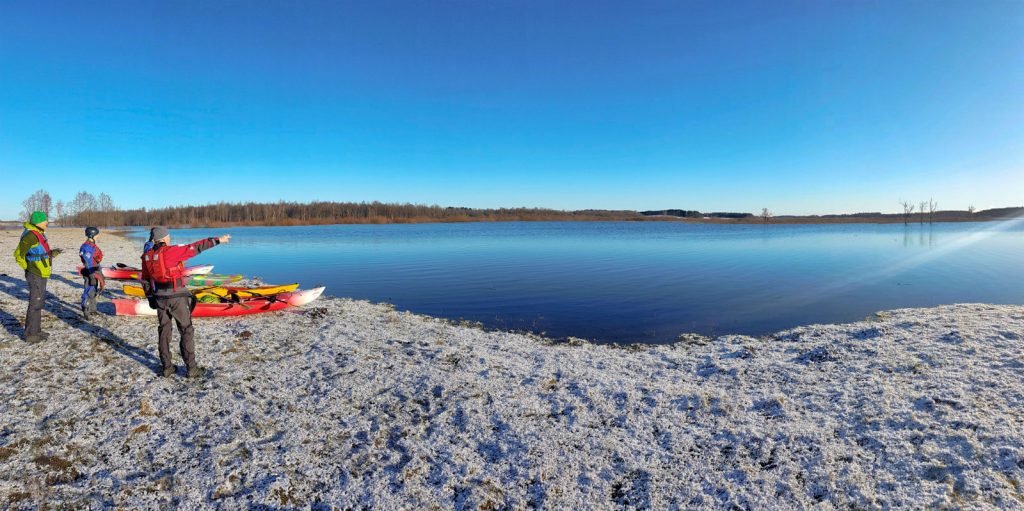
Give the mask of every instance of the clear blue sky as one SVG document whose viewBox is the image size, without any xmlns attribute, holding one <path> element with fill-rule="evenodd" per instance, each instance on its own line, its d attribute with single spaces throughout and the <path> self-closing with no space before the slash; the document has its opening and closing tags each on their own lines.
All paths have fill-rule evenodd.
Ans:
<svg viewBox="0 0 1024 511">
<path fill-rule="evenodd" d="M 1024 204 L 1024 2 L 1010 1 L 588 2 L 447 0 L 396 2 L 129 1 L 4 2 L 0 9 L 0 172 L 4 180 L 0 218 L 15 218 L 23 198 L 41 187 L 66 200 L 79 190 L 109 193 L 120 207 L 158 206 L 226 201 L 320 200 L 405 202 L 480 207 L 513 206 L 626 209 L 673 208 L 791 213 L 894 211 L 900 198 L 937 200 L 941 208 L 1016 206 Z"/>
</svg>

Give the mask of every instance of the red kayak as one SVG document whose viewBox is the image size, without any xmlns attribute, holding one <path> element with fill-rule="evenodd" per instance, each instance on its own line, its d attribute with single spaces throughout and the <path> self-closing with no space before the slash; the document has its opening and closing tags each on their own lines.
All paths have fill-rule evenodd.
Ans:
<svg viewBox="0 0 1024 511">
<path fill-rule="evenodd" d="M 236 316 L 276 311 L 291 307 L 301 306 L 310 303 L 319 297 L 325 288 L 319 287 L 312 289 L 279 294 L 262 298 L 249 299 L 239 302 L 207 303 L 198 302 L 192 313 L 192 317 L 217 317 Z M 156 315 L 156 311 L 149 307 L 147 300 L 125 299 L 112 299 L 115 306 L 115 314 L 125 316 L 149 316 Z"/>
<path fill-rule="evenodd" d="M 133 267 L 121 265 L 114 265 L 116 266 L 104 267 L 100 270 L 105 278 L 117 280 L 140 280 L 141 269 Z M 185 275 L 203 275 L 211 273 L 213 269 L 213 265 L 200 265 L 185 268 Z M 80 273 L 84 266 L 77 266 L 78 273 Z"/>
</svg>

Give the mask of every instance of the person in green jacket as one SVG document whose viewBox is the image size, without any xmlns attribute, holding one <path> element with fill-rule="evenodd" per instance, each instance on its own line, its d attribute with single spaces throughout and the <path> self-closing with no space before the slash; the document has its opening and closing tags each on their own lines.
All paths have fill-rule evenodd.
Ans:
<svg viewBox="0 0 1024 511">
<path fill-rule="evenodd" d="M 52 258 L 60 253 L 60 249 L 50 249 L 44 232 L 49 223 L 46 214 L 40 211 L 36 211 L 31 214 L 29 222 L 23 224 L 25 229 L 19 243 L 14 252 L 14 257 L 18 265 L 24 270 L 29 289 L 29 302 L 26 315 L 25 326 L 25 340 L 29 342 L 40 342 L 49 336 L 41 330 L 41 314 L 45 300 L 47 280 L 50 276 Z"/>
</svg>

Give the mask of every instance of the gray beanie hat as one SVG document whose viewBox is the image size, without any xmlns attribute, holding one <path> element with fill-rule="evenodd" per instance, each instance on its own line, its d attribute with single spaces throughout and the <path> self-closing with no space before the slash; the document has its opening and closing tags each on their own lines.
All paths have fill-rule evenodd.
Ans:
<svg viewBox="0 0 1024 511">
<path fill-rule="evenodd" d="M 161 226 L 151 228 L 151 240 L 156 241 L 163 239 L 169 235 L 169 230 L 165 227 Z"/>
</svg>

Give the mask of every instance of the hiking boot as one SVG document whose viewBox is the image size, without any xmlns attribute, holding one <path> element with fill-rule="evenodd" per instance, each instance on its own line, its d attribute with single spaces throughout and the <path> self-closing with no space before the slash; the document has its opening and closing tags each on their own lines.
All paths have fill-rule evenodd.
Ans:
<svg viewBox="0 0 1024 511">
<path fill-rule="evenodd" d="M 163 368 L 162 375 L 164 377 L 169 377 L 174 376 L 176 372 L 176 368 L 174 367 Z"/>
<path fill-rule="evenodd" d="M 43 341 L 49 338 L 49 334 L 45 332 L 38 332 L 40 333 L 30 335 L 26 335 L 24 338 L 25 341 L 31 343 L 35 343 Z"/>
<path fill-rule="evenodd" d="M 86 322 L 90 320 L 90 310 L 87 308 L 83 308 L 82 311 L 83 318 Z"/>
<path fill-rule="evenodd" d="M 197 378 L 203 375 L 205 369 L 195 366 L 188 368 L 187 373 L 187 378 Z"/>
</svg>

